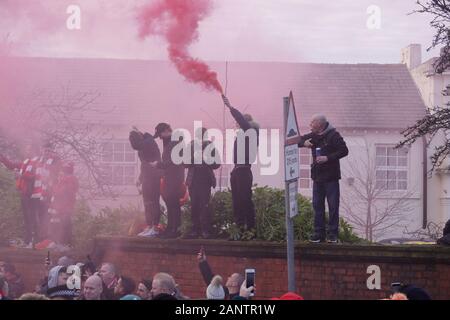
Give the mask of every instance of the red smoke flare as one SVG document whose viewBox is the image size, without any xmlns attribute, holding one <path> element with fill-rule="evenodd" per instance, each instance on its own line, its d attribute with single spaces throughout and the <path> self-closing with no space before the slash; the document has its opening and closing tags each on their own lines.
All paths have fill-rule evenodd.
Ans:
<svg viewBox="0 0 450 320">
<path fill-rule="evenodd" d="M 142 39 L 152 35 L 160 35 L 164 37 L 169 44 L 168 48 L 169 58 L 175 65 L 177 69 L 188 81 L 196 83 L 201 83 L 208 89 L 214 89 L 221 93 L 223 92 L 222 88 L 217 78 L 216 72 L 211 71 L 207 64 L 195 58 L 191 57 L 188 51 L 189 45 L 198 40 L 199 35 L 198 30 L 199 22 L 207 16 L 211 8 L 211 4 L 210 0 L 158 0 L 146 6 L 141 9 L 138 16 L 139 26 L 139 35 Z"/>
</svg>

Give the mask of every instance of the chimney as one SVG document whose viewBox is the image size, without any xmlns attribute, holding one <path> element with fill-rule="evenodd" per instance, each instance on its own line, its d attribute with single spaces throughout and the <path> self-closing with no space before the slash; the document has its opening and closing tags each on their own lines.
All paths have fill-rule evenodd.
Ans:
<svg viewBox="0 0 450 320">
<path fill-rule="evenodd" d="M 404 47 L 401 51 L 401 63 L 407 65 L 408 69 L 413 69 L 420 65 L 422 62 L 421 44 L 411 44 L 405 48 Z"/>
</svg>

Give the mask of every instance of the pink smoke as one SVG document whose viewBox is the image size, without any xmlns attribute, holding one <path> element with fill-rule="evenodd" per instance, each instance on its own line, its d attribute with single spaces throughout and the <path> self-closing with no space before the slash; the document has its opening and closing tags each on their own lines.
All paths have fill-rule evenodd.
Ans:
<svg viewBox="0 0 450 320">
<path fill-rule="evenodd" d="M 179 73 L 183 75 L 187 81 L 203 84 L 208 89 L 214 89 L 221 93 L 224 91 L 218 80 L 216 72 L 210 70 L 209 66 L 198 59 L 191 57 L 187 49 L 193 42 L 198 40 L 199 34 L 198 32 L 199 22 L 207 16 L 211 8 L 211 4 L 210 0 L 159 0 L 146 6 L 141 9 L 138 16 L 139 28 L 139 36 L 143 39 L 152 35 L 160 35 L 164 37 L 169 44 L 168 48 L 169 58 L 175 65 Z"/>
</svg>

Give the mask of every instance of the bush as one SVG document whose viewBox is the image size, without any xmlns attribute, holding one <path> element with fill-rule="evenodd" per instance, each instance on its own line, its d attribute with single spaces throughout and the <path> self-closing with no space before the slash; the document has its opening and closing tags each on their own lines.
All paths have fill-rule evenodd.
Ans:
<svg viewBox="0 0 450 320">
<path fill-rule="evenodd" d="M 107 207 L 100 210 L 97 214 L 93 214 L 85 201 L 78 201 L 73 220 L 73 244 L 76 249 L 87 253 L 92 246 L 93 240 L 97 236 L 126 236 L 133 232 L 131 229 L 134 228 L 136 223 L 143 219 L 144 213 L 134 207 L 122 207 L 114 209 Z"/>
<path fill-rule="evenodd" d="M 1 206 L 0 217 L 0 244 L 8 245 L 8 241 L 15 239 L 22 238 L 24 234 L 24 228 L 22 211 L 21 210 L 20 195 L 16 189 L 14 175 L 2 168 L 0 168 L 0 202 Z"/>
<path fill-rule="evenodd" d="M 254 187 L 253 200 L 255 205 L 257 228 L 253 232 L 240 230 L 234 223 L 232 204 L 232 198 L 230 190 L 216 192 L 213 196 L 211 202 L 211 209 L 213 213 L 213 231 L 214 235 L 220 238 L 230 237 L 245 240 L 250 238 L 255 235 L 257 239 L 269 241 L 284 241 L 286 237 L 285 214 L 285 201 L 284 190 L 267 187 Z M 313 225 L 314 215 L 311 201 L 300 195 L 298 197 L 298 206 L 300 214 L 294 218 L 294 231 L 296 240 L 307 241 L 313 232 Z M 352 227 L 341 217 L 340 222 L 339 238 L 342 242 L 353 243 L 363 241 L 353 231 Z M 182 232 L 190 231 L 190 207 L 186 205 L 183 209 L 182 226 Z"/>
<path fill-rule="evenodd" d="M 212 233 L 219 238 L 225 238 L 232 237 L 246 240 L 256 235 L 256 239 L 268 241 L 286 241 L 284 190 L 265 187 L 255 187 L 253 198 L 255 204 L 257 227 L 254 231 L 244 231 L 239 229 L 234 222 L 232 206 L 232 199 L 230 190 L 217 192 L 213 195 L 210 206 L 213 213 L 212 222 Z M 135 235 L 142 227 L 144 220 L 144 213 L 136 207 L 104 208 L 97 213 L 92 213 L 89 207 L 85 201 L 78 201 L 73 219 L 73 244 L 76 249 L 85 252 L 90 251 L 95 236 L 120 236 Z M 0 223 L 0 241 L 4 243 L 11 239 L 23 237 L 23 220 L 21 212 L 20 198 L 14 186 L 14 177 L 9 173 L 0 169 L 0 201 L 2 208 Z M 306 241 L 313 232 L 313 212 L 311 201 L 299 194 L 298 199 L 299 214 L 294 219 L 295 240 Z M 340 223 L 339 237 L 342 242 L 354 243 L 362 241 L 353 231 L 352 227 L 341 218 Z M 190 202 L 182 207 L 182 219 L 181 232 L 185 233 L 191 231 Z M 162 216 L 162 223 L 166 222 L 166 215 Z"/>
</svg>

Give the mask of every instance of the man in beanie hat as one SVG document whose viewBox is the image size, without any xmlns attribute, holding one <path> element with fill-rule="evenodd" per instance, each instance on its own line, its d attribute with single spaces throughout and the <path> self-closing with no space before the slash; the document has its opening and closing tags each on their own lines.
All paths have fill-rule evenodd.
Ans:
<svg viewBox="0 0 450 320">
<path fill-rule="evenodd" d="M 227 97 L 222 96 L 225 104 L 229 109 L 238 126 L 241 130 L 234 142 L 234 147 L 233 151 L 234 155 L 233 159 L 235 166 L 231 173 L 230 179 L 232 195 L 233 211 L 236 223 L 244 230 L 255 232 L 256 221 L 254 204 L 252 198 L 253 175 L 251 169 L 251 164 L 256 161 L 257 151 L 259 143 L 259 126 L 249 114 L 244 115 L 238 110 L 232 107 Z M 239 240 L 237 239 L 229 239 L 232 240 Z"/>
<path fill-rule="evenodd" d="M 225 298 L 225 293 L 224 289 L 222 285 L 223 280 L 221 276 L 217 275 L 215 276 L 214 276 L 206 291 L 206 296 L 208 300 L 224 300 Z"/>
<path fill-rule="evenodd" d="M 163 147 L 162 160 L 153 162 L 150 166 L 163 170 L 163 178 L 165 182 L 165 194 L 162 195 L 167 207 L 168 221 L 167 228 L 160 237 L 165 239 L 176 238 L 180 236 L 178 228 L 181 226 L 181 213 L 180 198 L 182 198 L 182 190 L 184 178 L 184 166 L 181 164 L 175 164 L 171 156 L 173 148 L 181 141 L 172 141 L 172 130 L 169 124 L 165 123 L 159 123 L 156 127 L 154 137 L 159 138 L 163 141 Z"/>
</svg>

